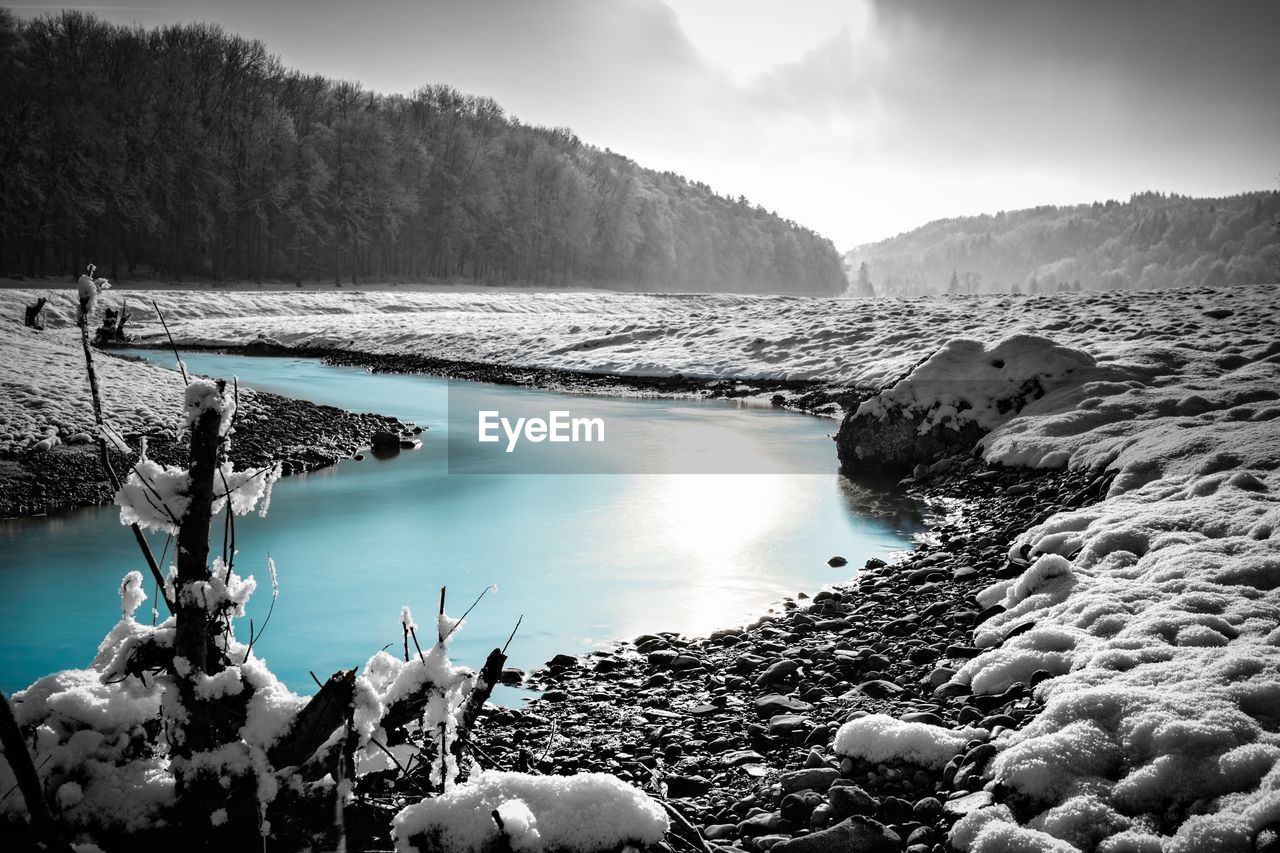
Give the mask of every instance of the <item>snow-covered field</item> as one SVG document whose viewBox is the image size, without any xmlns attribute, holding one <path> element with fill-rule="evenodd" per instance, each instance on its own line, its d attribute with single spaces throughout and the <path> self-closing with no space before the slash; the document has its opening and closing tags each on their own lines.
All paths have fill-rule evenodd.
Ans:
<svg viewBox="0 0 1280 853">
<path fill-rule="evenodd" d="M 64 441 L 92 429 L 94 419 L 82 345 L 78 329 L 69 323 L 75 302 L 73 291 L 68 290 L 64 298 L 51 300 L 62 303 L 58 312 L 53 304 L 45 308 L 51 328 L 38 332 L 23 326 L 23 306 L 35 298 L 28 292 L 0 291 L 0 453 L 23 451 L 53 435 Z M 171 399 L 181 388 L 181 381 L 170 371 L 148 364 L 137 364 L 99 355 L 95 360 L 105 417 L 118 432 L 151 432 L 175 427 Z"/>
<path fill-rule="evenodd" d="M 1010 554 L 1033 563 L 1022 577 L 988 589 L 981 602 L 1008 608 L 978 628 L 974 643 L 987 650 L 956 676 L 978 693 L 999 693 L 1041 669 L 1054 676 L 1037 688 L 1048 707 L 1030 726 L 999 736 L 994 778 L 1044 805 L 1031 827 L 1017 827 L 1002 806 L 966 819 L 953 841 L 970 850 L 1249 850 L 1259 829 L 1280 821 L 1280 324 L 1280 286 L 920 300 L 836 300 L 732 296 L 646 296 L 615 294 L 154 293 L 179 343 L 244 343 L 261 336 L 292 344 L 603 372 L 751 378 L 807 378 L 843 384 L 878 384 L 897 377 L 949 340 L 967 337 L 991 345 L 1016 333 L 1037 334 L 1089 354 L 1070 383 L 997 425 L 982 445 L 988 461 L 1010 464 L 1111 468 L 1120 471 L 1103 503 L 1054 516 L 1010 543 Z M 86 425 L 87 395 L 75 396 L 82 374 L 70 329 L 0 337 L 0 405 L 9 435 L 64 421 Z M 168 395 L 153 392 L 154 368 L 112 366 L 115 409 L 143 419 Z M 10 324 L 33 292 L 0 292 L 0 312 Z M 1196 816 L 1171 827 L 1166 815 L 1188 809 Z M 142 331 L 160 331 L 136 305 Z"/>
</svg>

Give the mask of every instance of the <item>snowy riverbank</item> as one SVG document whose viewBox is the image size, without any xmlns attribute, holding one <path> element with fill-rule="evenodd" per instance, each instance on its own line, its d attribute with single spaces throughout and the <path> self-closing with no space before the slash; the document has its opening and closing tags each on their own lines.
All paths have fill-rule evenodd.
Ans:
<svg viewBox="0 0 1280 853">
<path fill-rule="evenodd" d="M 973 602 L 985 611 L 969 651 L 941 660 L 950 673 L 934 698 L 945 705 L 966 696 L 998 698 L 1030 689 L 1045 710 L 986 729 L 992 745 L 975 772 L 991 796 L 951 836 L 956 847 L 969 850 L 1246 851 L 1280 821 L 1280 500 L 1280 320 L 1275 309 L 1280 289 L 1268 287 L 915 300 L 815 300 L 761 297 L 576 294 L 310 294 L 148 293 L 159 301 L 180 344 L 241 345 L 264 338 L 294 346 L 617 374 L 806 380 L 867 388 L 896 378 L 948 341 L 968 337 L 991 345 L 1016 333 L 1034 333 L 1088 353 L 1092 360 L 1070 385 L 1056 389 L 995 426 L 980 446 L 989 463 L 1115 474 L 1103 501 L 996 531 L 1017 575 L 990 577 Z M 44 392 L 31 374 L 65 369 L 52 352 L 35 364 L 16 347 L 7 353 L 0 391 L 10 434 L 35 427 Z M 903 746 L 877 756 L 883 762 L 919 754 L 922 737 L 932 756 L 971 740 L 940 728 L 896 740 Z M 11 318 L 34 293 L 0 294 L 0 309 Z M 147 420 L 141 396 L 129 417 Z M 1005 498 L 1036 501 L 1011 486 Z M 139 309 L 141 332 L 158 333 Z"/>
</svg>

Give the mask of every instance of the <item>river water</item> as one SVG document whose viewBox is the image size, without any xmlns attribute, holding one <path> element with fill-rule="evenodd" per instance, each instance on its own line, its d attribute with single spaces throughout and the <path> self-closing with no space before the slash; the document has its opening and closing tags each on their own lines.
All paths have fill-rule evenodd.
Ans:
<svg viewBox="0 0 1280 853">
<path fill-rule="evenodd" d="M 720 401 L 574 397 L 531 390 L 326 366 L 315 360 L 183 353 L 190 372 L 238 379 L 248 387 L 354 410 L 394 415 L 424 427 L 422 448 L 283 479 L 277 484 L 268 517 L 237 518 L 238 572 L 255 574 L 261 584 L 248 613 L 260 625 L 270 602 L 267 556 L 278 565 L 280 593 L 269 626 L 254 648 L 290 687 L 305 694 L 313 689 L 311 677 L 362 664 L 375 650 L 401 647 L 400 607 L 410 605 L 429 640 L 441 585 L 447 587 L 450 612 L 457 616 L 486 586 L 495 585 L 454 641 L 454 659 L 476 665 L 524 619 L 509 652 L 511 665 L 532 669 L 561 652 L 575 654 L 643 633 L 672 630 L 693 635 L 745 622 L 786 596 L 846 579 L 864 560 L 906 547 L 922 526 L 919 514 L 852 486 L 837 475 L 831 420 Z M 114 506 L 0 523 L 0 689 L 11 692 L 54 670 L 88 665 L 100 640 L 119 617 L 117 585 L 126 571 L 146 568 Z M 606 421 L 618 441 L 557 447 L 560 457 L 504 453 L 505 443 L 476 445 L 475 408 L 528 413 L 585 408 Z M 173 355 L 139 350 L 138 354 L 169 366 Z M 826 565 L 833 554 L 849 558 L 844 570 Z M 713 448 L 714 465 L 689 448 Z M 157 555 L 166 547 L 164 535 L 151 536 Z M 150 619 L 148 600 L 137 618 Z"/>
</svg>

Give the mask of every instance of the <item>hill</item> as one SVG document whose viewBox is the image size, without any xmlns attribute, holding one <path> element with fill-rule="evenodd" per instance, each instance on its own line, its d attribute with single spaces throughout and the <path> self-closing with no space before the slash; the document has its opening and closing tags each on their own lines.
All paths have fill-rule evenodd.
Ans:
<svg viewBox="0 0 1280 853">
<path fill-rule="evenodd" d="M 115 280 L 141 274 L 171 278 L 379 280 L 467 279 L 492 283 L 556 286 L 584 284 L 630 290 L 838 293 L 845 285 L 838 254 L 829 241 L 742 199 L 731 199 L 676 174 L 645 169 L 623 156 L 585 144 L 568 129 L 526 126 L 493 101 L 434 84 L 406 96 L 376 94 L 357 84 L 289 71 L 260 44 L 205 24 L 148 29 L 113 26 L 78 11 L 22 21 L 0 8 L 0 274 L 73 275 L 91 260 Z"/>
<path fill-rule="evenodd" d="M 908 233 L 849 251 L 845 257 L 853 293 L 865 293 L 867 279 L 877 295 L 915 295 L 931 293 L 1039 292 L 1259 283 L 1280 280 L 1280 192 L 1255 192 L 1223 198 L 1201 199 L 1150 192 L 1133 195 L 1128 202 L 1111 201 L 1063 207 L 1047 206 L 989 215 L 938 220 Z"/>
</svg>

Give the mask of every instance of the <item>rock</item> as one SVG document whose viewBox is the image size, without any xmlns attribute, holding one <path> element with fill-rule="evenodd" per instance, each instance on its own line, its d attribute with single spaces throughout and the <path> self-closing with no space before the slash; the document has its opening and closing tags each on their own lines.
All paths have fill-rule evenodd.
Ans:
<svg viewBox="0 0 1280 853">
<path fill-rule="evenodd" d="M 904 692 L 904 688 L 890 681 L 877 679 L 859 684 L 855 691 L 874 698 L 883 699 L 895 697 Z"/>
<path fill-rule="evenodd" d="M 804 769 L 784 774 L 778 779 L 784 794 L 805 790 L 811 790 L 825 792 L 829 789 L 834 781 L 840 777 L 839 771 L 833 768 L 824 767 Z"/>
<path fill-rule="evenodd" d="M 879 800 L 873 797 L 860 787 L 852 784 L 839 784 L 831 786 L 827 793 L 834 817 L 841 820 L 854 815 L 873 815 L 880 806 Z"/>
<path fill-rule="evenodd" d="M 765 812 L 745 819 L 737 824 L 736 829 L 739 835 L 744 838 L 753 838 L 774 833 L 782 827 L 783 821 L 779 812 Z"/>
<path fill-rule="evenodd" d="M 707 792 L 710 788 L 710 782 L 706 778 L 696 775 L 682 775 L 674 774 L 667 776 L 664 780 L 667 786 L 668 796 L 677 798 L 684 797 L 698 796 Z"/>
<path fill-rule="evenodd" d="M 1097 362 L 1085 352 L 1064 347 L 1047 339 L 1030 335 L 1012 335 L 990 349 L 973 340 L 953 339 L 914 367 L 908 376 L 846 413 L 836 437 L 841 472 L 847 476 L 874 470 L 905 471 L 959 454 L 967 454 L 988 430 L 1018 414 L 1031 401 L 1042 397 L 1047 389 L 1072 380 L 1072 374 Z"/>
<path fill-rule="evenodd" d="M 716 841 L 729 839 L 736 835 L 736 824 L 713 824 L 707 826 L 702 833 L 704 838 L 711 841 Z"/>
<path fill-rule="evenodd" d="M 777 715 L 789 713 L 796 714 L 805 713 L 813 710 L 813 706 L 808 703 L 799 700 L 786 697 L 779 694 L 766 694 L 755 699 L 755 707 L 758 714 L 763 717 L 773 717 Z"/>
<path fill-rule="evenodd" d="M 837 555 L 830 558 L 827 562 L 830 567 L 837 568 L 847 565 L 848 560 L 842 556 Z"/>
<path fill-rule="evenodd" d="M 669 667 L 679 654 L 675 651 L 670 649 L 659 649 L 649 653 L 647 657 L 648 663 L 653 666 L 660 667 Z"/>
<path fill-rule="evenodd" d="M 814 810 L 823 803 L 823 797 L 814 790 L 802 790 L 801 791 L 785 794 L 780 803 L 780 814 L 784 821 L 792 825 L 802 826 L 808 823 Z"/>
<path fill-rule="evenodd" d="M 769 719 L 768 733 L 772 736 L 787 735 L 794 731 L 804 730 L 812 727 L 813 723 L 809 718 L 796 714 L 778 714 Z"/>
<path fill-rule="evenodd" d="M 67 444 L 77 445 L 88 444 L 92 442 L 92 437 L 86 432 L 79 432 L 70 436 L 67 440 Z"/>
<path fill-rule="evenodd" d="M 799 663 L 793 660 L 783 659 L 771 664 L 756 680 L 757 686 L 770 686 L 789 681 L 794 679 L 800 667 Z"/>
<path fill-rule="evenodd" d="M 912 818 L 922 824 L 932 824 L 942 817 L 943 811 L 942 803 L 934 797 L 925 797 L 915 803 L 912 813 Z"/>
<path fill-rule="evenodd" d="M 570 655 L 564 654 L 557 654 L 551 660 L 547 662 L 547 667 L 566 668 L 573 668 L 577 667 L 579 663 L 578 659 Z"/>
<path fill-rule="evenodd" d="M 861 816 L 853 816 L 827 829 L 781 843 L 772 848 L 779 853 L 898 853 L 901 847 L 901 838 L 882 824 Z"/>
<path fill-rule="evenodd" d="M 993 804 L 994 798 L 990 792 L 983 790 L 948 800 L 943 806 L 943 812 L 948 816 L 954 819 L 959 819 L 972 812 Z"/>
<path fill-rule="evenodd" d="M 673 671 L 685 671 L 702 668 L 703 664 L 701 660 L 691 655 L 684 654 L 680 654 L 671 660 L 670 665 Z"/>
<path fill-rule="evenodd" d="M 882 818 L 891 823 L 898 824 L 905 822 L 911 819 L 913 812 L 913 803 L 899 797 L 889 796 L 882 800 L 877 816 Z"/>
<path fill-rule="evenodd" d="M 374 433 L 371 440 L 371 449 L 376 452 L 385 453 L 398 453 L 400 449 L 400 435 L 389 431 L 379 430 Z"/>
<path fill-rule="evenodd" d="M 765 761 L 764 756 L 753 750 L 738 750 L 726 753 L 720 757 L 719 762 L 723 767 L 736 767 L 748 764 L 761 763 Z"/>
</svg>

